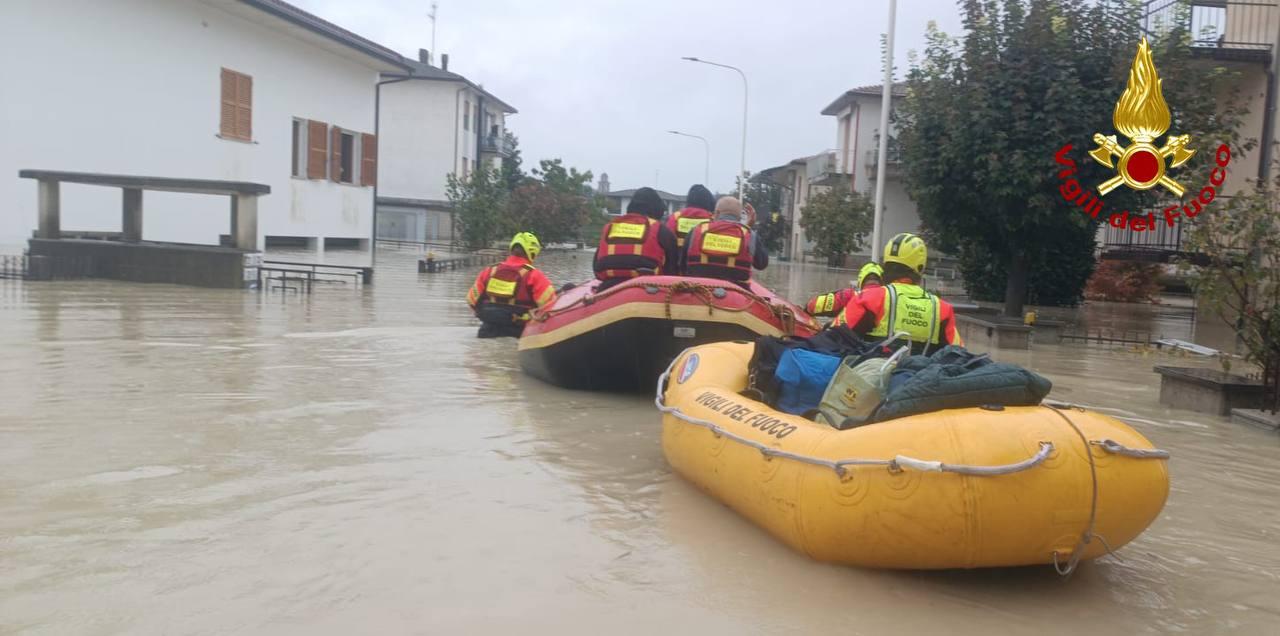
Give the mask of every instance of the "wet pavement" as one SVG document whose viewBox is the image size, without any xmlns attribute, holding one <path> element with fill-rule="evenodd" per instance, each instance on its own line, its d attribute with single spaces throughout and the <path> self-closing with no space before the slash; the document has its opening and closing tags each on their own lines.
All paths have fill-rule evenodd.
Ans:
<svg viewBox="0 0 1280 636">
<path fill-rule="evenodd" d="M 1159 407 L 1153 364 L 1213 365 L 1210 361 L 1139 349 L 1044 345 L 996 356 L 1034 369 L 1056 382 L 1052 397 L 1087 404 L 1122 417 L 1172 455 L 1170 500 L 1159 520 L 1134 543 L 1062 580 L 1049 568 L 933 573 L 879 572 L 823 565 L 793 552 L 669 472 L 659 445 L 660 418 L 646 397 L 566 392 L 522 375 L 511 340 L 479 340 L 463 297 L 475 272 L 418 275 L 410 251 L 383 251 L 372 287 L 326 286 L 310 296 L 93 281 L 41 283 L 0 282 L 0 536 L 0 633 L 64 634 L 387 633 L 817 633 L 1276 633 L 1280 614 L 1280 437 L 1214 417 Z M 1190 308 L 1089 305 L 1072 313 L 1079 322 L 1189 337 Z M 851 273 L 777 264 L 761 280 L 794 300 L 846 281 Z M 591 253 L 548 253 L 539 263 L 557 283 L 586 277 Z M 359 262 L 358 254 L 330 251 L 330 262 Z"/>
</svg>

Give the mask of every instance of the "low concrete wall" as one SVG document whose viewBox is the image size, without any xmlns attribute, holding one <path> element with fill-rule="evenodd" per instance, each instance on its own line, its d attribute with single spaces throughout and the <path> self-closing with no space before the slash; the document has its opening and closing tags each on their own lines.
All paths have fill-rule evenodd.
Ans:
<svg viewBox="0 0 1280 636">
<path fill-rule="evenodd" d="M 76 263 L 81 276 L 140 282 L 161 283 L 224 288 L 243 288 L 256 284 L 257 274 L 256 267 L 261 261 L 260 253 L 225 247 L 147 242 L 126 243 L 111 241 L 80 239 L 31 239 L 28 244 L 31 257 L 42 257 L 53 263 L 66 262 Z"/>
<path fill-rule="evenodd" d="M 1013 324 L 984 319 L 970 314 L 958 314 L 957 319 L 958 330 L 968 349 L 1030 349 L 1031 328 L 1021 324 Z"/>
<path fill-rule="evenodd" d="M 1231 414 L 1232 409 L 1255 409 L 1260 407 L 1264 398 L 1265 390 L 1261 383 L 1241 376 L 1208 369 L 1164 366 L 1156 366 L 1152 369 L 1161 376 L 1161 381 L 1159 402 L 1164 405 L 1182 409 L 1225 416 Z"/>
</svg>

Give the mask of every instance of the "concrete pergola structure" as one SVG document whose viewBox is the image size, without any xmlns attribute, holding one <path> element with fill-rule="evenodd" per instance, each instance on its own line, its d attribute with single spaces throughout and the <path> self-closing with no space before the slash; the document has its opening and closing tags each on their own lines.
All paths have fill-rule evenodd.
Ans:
<svg viewBox="0 0 1280 636">
<path fill-rule="evenodd" d="M 143 206 L 143 190 L 229 196 L 230 200 L 231 235 L 235 248 L 247 251 L 259 251 L 257 205 L 259 197 L 270 193 L 270 186 L 258 183 L 230 181 L 139 176 L 24 169 L 19 171 L 19 177 L 38 181 L 38 226 L 36 237 L 40 239 L 61 239 L 60 198 L 60 183 L 71 183 L 122 188 L 122 240 L 129 242 L 142 242 Z"/>
</svg>

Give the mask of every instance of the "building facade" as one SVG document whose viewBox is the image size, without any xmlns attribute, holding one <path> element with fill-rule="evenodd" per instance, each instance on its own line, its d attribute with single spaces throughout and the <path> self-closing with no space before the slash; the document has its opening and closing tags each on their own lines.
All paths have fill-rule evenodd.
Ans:
<svg viewBox="0 0 1280 636">
<path fill-rule="evenodd" d="M 19 241 L 29 236 L 36 223 L 36 183 L 16 177 L 23 168 L 255 182 L 270 185 L 272 193 L 259 202 L 259 233 L 267 239 L 289 237 L 320 246 L 327 238 L 368 244 L 373 232 L 373 188 L 378 174 L 374 87 L 380 74 L 408 71 L 400 55 L 279 0 L 115 0 L 108 2 L 24 2 L 7 4 L 0 25 L 0 40 L 9 54 L 0 57 L 0 69 L 11 89 L 0 103 L 0 123 L 9 151 L 0 155 L 0 199 L 6 202 L 0 240 Z M 227 202 L 221 197 L 148 192 L 143 239 L 214 245 L 230 231 Z M 68 185 L 62 191 L 63 227 L 67 230 L 120 231 L 120 193 L 108 189 Z"/>
<path fill-rule="evenodd" d="M 513 150 L 507 139 L 506 116 L 517 112 L 515 108 L 461 75 L 448 71 L 448 55 L 442 56 L 440 68 L 430 65 L 427 51 L 420 51 L 418 62 L 409 61 L 410 74 L 384 77 L 380 90 L 381 180 L 378 190 L 378 238 L 383 239 L 422 242 L 451 242 L 454 237 L 452 210 L 446 192 L 448 175 L 467 176 L 482 166 L 496 169 Z"/>
</svg>

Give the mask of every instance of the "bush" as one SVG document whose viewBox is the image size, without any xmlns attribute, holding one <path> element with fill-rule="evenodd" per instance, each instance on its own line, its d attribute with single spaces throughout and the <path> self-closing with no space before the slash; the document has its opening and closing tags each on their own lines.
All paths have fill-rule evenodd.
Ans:
<svg viewBox="0 0 1280 636">
<path fill-rule="evenodd" d="M 1158 279 L 1162 273 L 1160 265 L 1148 263 L 1134 263 L 1114 261 L 1102 261 L 1088 282 L 1084 294 L 1086 299 L 1121 302 L 1157 302 L 1161 287 Z"/>
</svg>

